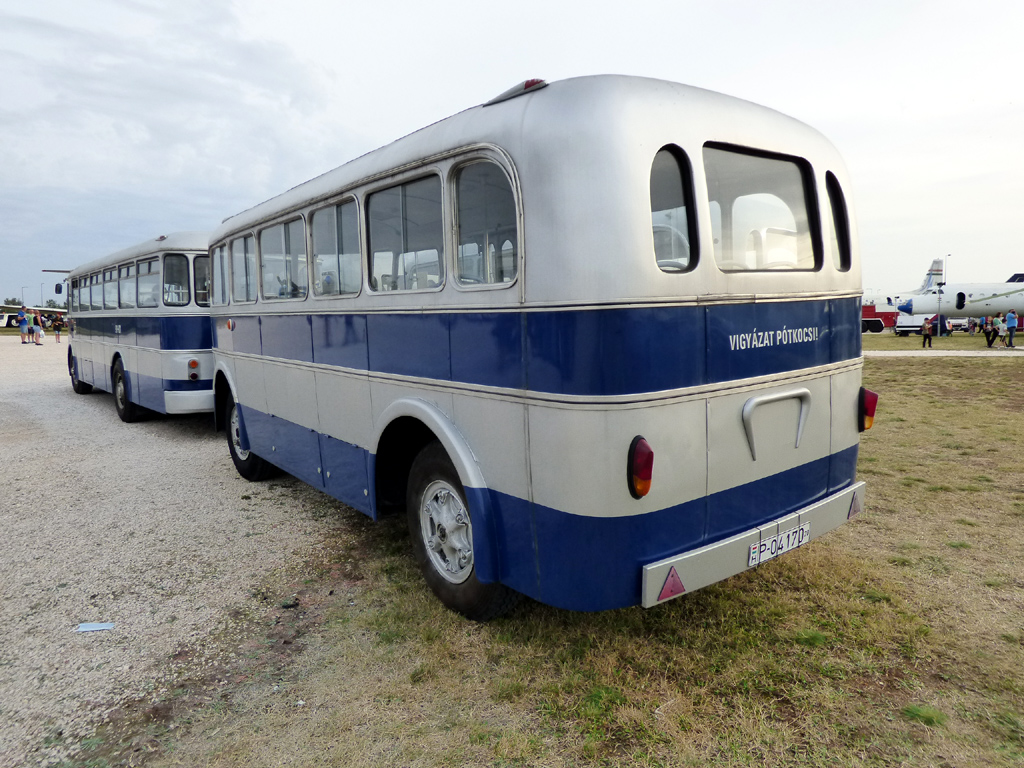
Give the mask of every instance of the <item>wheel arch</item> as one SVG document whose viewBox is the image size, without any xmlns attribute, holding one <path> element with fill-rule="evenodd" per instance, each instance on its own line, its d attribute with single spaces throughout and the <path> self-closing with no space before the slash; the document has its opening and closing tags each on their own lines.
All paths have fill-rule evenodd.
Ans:
<svg viewBox="0 0 1024 768">
<path fill-rule="evenodd" d="M 226 428 L 226 418 L 224 412 L 229 395 L 237 401 L 234 395 L 234 388 L 230 381 L 227 373 L 222 367 L 218 366 L 215 372 L 213 385 L 214 393 L 214 417 L 215 431 L 219 432 Z"/>
<path fill-rule="evenodd" d="M 370 466 L 371 484 L 374 490 L 373 509 L 375 518 L 384 510 L 404 507 L 409 475 L 413 461 L 426 445 L 435 440 L 441 444 L 455 468 L 474 518 L 473 532 L 478 578 L 485 582 L 497 580 L 497 565 L 494 530 L 494 514 L 483 473 L 466 439 L 446 414 L 433 404 L 417 398 L 403 398 L 390 404 L 379 416 L 371 445 Z"/>
<path fill-rule="evenodd" d="M 125 380 L 126 394 L 130 402 L 133 391 L 131 377 L 123 360 L 124 359 L 120 349 L 115 349 L 111 357 L 108 369 L 108 379 L 111 391 L 114 392 L 114 371 L 119 361 L 125 373 Z"/>
</svg>

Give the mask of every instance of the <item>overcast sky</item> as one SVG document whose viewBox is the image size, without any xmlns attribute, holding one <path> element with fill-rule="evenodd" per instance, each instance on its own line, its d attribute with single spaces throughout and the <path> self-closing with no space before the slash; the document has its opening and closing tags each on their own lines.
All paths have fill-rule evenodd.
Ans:
<svg viewBox="0 0 1024 768">
<path fill-rule="evenodd" d="M 842 152 L 854 183 L 849 195 L 857 211 L 865 288 L 898 291 L 917 286 L 932 259 L 947 255 L 950 281 L 1001 281 L 1024 268 L 1019 240 L 1024 222 L 1024 3 L 1001 1 L 818 0 L 500 1 L 189 0 L 0 0 L 0 298 L 23 295 L 30 304 L 53 297 L 54 277 L 40 270 L 69 268 L 169 231 L 213 229 L 222 219 L 413 130 L 484 101 L 526 78 L 558 79 L 601 72 L 644 75 L 701 86 L 773 107 L 821 130 Z"/>
</svg>

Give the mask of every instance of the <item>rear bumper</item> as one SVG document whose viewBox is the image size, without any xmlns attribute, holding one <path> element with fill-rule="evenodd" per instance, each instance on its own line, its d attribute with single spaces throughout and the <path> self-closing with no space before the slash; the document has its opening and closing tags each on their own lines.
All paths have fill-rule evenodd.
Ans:
<svg viewBox="0 0 1024 768">
<path fill-rule="evenodd" d="M 750 565 L 752 548 L 759 548 L 762 542 L 766 544 L 778 534 L 810 524 L 808 542 L 838 527 L 863 509 L 865 482 L 859 482 L 821 501 L 767 523 L 706 546 L 644 566 L 642 574 L 642 606 L 651 607 L 684 593 L 694 591 L 754 567 Z M 769 559 L 771 553 L 761 554 L 761 563 Z"/>
<path fill-rule="evenodd" d="M 214 411 L 214 394 L 212 390 L 203 390 L 199 391 L 168 391 L 164 392 L 165 413 L 170 414 L 184 414 L 210 412 Z"/>
</svg>

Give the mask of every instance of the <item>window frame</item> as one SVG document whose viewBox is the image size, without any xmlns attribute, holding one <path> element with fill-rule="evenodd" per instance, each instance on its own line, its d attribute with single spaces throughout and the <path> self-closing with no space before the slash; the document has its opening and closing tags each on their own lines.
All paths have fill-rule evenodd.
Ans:
<svg viewBox="0 0 1024 768">
<path fill-rule="evenodd" d="M 119 309 L 137 309 L 137 300 L 138 296 L 137 283 L 137 267 L 135 261 L 120 264 L 116 267 L 118 278 L 118 303 Z M 129 280 L 133 288 L 132 295 L 132 301 L 130 304 L 126 303 L 123 294 L 122 288 Z M 122 271 L 128 272 L 122 276 Z"/>
<path fill-rule="evenodd" d="M 351 204 L 355 206 L 356 235 L 358 242 L 357 261 L 360 273 L 358 290 L 354 292 L 320 293 L 316 289 L 316 280 L 310 281 L 308 294 L 315 300 L 350 299 L 362 295 L 367 289 L 368 282 L 366 269 L 368 262 L 366 255 L 363 213 L 365 206 L 359 196 L 351 191 L 319 207 L 310 209 L 307 213 L 308 227 L 307 269 L 310 275 L 315 276 L 316 258 L 315 224 L 317 214 L 334 211 L 334 234 L 337 239 L 338 212 L 343 205 Z M 341 244 L 336 241 L 337 255 L 340 269 Z"/>
<path fill-rule="evenodd" d="M 826 171 L 825 178 L 826 194 L 829 206 L 829 235 L 835 235 L 835 246 L 837 251 L 832 253 L 832 262 L 835 269 L 839 272 L 849 272 L 852 267 L 852 236 L 850 225 L 849 209 L 846 202 L 846 196 L 838 179 L 832 171 Z M 832 250 L 831 236 L 829 249 Z"/>
<path fill-rule="evenodd" d="M 228 306 L 231 301 L 231 272 L 230 253 L 226 240 L 210 248 L 210 278 L 211 282 L 210 295 L 210 307 Z M 217 275 L 223 272 L 222 276 L 224 284 L 223 289 L 219 284 L 220 280 Z M 218 262 L 221 267 L 220 273 L 217 269 Z M 217 300 L 222 294 L 223 302 Z"/>
<path fill-rule="evenodd" d="M 260 267 L 257 246 L 257 239 L 254 231 L 249 230 L 237 233 L 225 242 L 225 248 L 228 261 L 228 278 L 230 282 L 228 293 L 229 304 L 250 305 L 256 303 L 260 295 Z M 251 281 L 247 281 L 246 288 L 252 287 L 252 298 L 247 297 L 240 299 L 235 296 L 234 246 L 235 242 L 241 241 L 244 249 L 246 239 L 252 241 L 251 259 L 254 266 Z M 243 259 L 245 263 L 249 264 L 250 254 L 249 250 L 243 250 Z"/>
<path fill-rule="evenodd" d="M 151 309 L 163 307 L 163 285 L 162 260 L 159 255 L 140 259 L 137 263 L 136 277 L 137 293 L 137 309 Z M 145 273 L 147 277 L 155 274 L 158 278 L 156 282 L 157 289 L 157 303 L 153 304 L 147 303 L 143 305 L 141 301 L 142 295 L 142 286 L 141 284 L 143 275 L 142 271 L 143 265 L 149 265 L 155 263 L 159 266 L 155 273 L 151 270 Z"/>
<path fill-rule="evenodd" d="M 705 201 L 710 209 L 713 202 L 710 191 L 708 183 L 707 161 L 704 152 L 709 149 L 755 158 L 785 162 L 794 166 L 799 171 L 807 220 L 808 234 L 812 251 L 813 263 L 811 267 L 787 269 L 723 269 L 717 254 L 714 258 L 716 267 L 724 274 L 784 274 L 821 272 L 824 267 L 825 249 L 822 236 L 822 222 L 814 170 L 808 160 L 803 157 L 722 142 L 708 141 L 702 145 L 702 161 L 705 179 Z M 719 234 L 724 240 L 725 228 L 724 223 Z M 730 227 L 733 212 L 729 211 Z M 734 206 L 739 198 L 735 198 L 732 202 Z"/>
<path fill-rule="evenodd" d="M 103 287 L 102 273 L 93 273 L 89 275 L 90 298 L 90 311 L 101 311 L 103 307 Z M 97 289 L 99 285 L 99 295 L 96 297 Z M 96 303 L 97 298 L 99 303 Z"/>
<path fill-rule="evenodd" d="M 653 178 L 654 164 L 661 153 L 666 151 L 675 160 L 681 176 L 683 200 L 683 204 L 687 213 L 686 218 L 689 255 L 687 266 L 679 270 L 666 270 L 660 264 L 657 258 L 657 250 L 653 238 L 655 224 L 653 218 L 655 211 L 653 198 L 649 205 L 651 220 L 652 248 L 655 264 L 660 271 L 666 274 L 687 274 L 695 270 L 700 262 L 700 244 L 695 203 L 696 199 L 693 166 L 687 154 L 678 144 L 670 143 L 659 148 L 650 161 L 648 176 L 648 190 Z"/>
<path fill-rule="evenodd" d="M 259 283 L 257 293 L 258 299 L 262 301 L 279 302 L 284 301 L 299 302 L 304 301 L 310 296 L 310 266 L 309 229 L 304 215 L 291 215 L 287 217 L 273 221 L 257 229 L 255 235 L 256 239 L 257 271 Z M 305 265 L 305 277 L 304 292 L 300 295 L 290 295 L 284 296 L 267 294 L 264 282 L 265 270 L 264 265 L 263 238 L 265 234 L 278 227 L 282 227 L 282 245 L 284 249 L 285 264 L 291 258 L 288 251 L 291 240 L 288 234 L 290 225 L 300 221 L 302 229 L 303 256 L 302 260 Z"/>
<path fill-rule="evenodd" d="M 466 292 L 492 291 L 509 289 L 518 284 L 523 267 L 523 216 L 520 189 L 516 177 L 505 164 L 491 154 L 478 152 L 458 157 L 448 169 L 446 191 L 450 209 L 448 213 L 451 229 L 450 233 L 451 247 L 449 271 L 453 278 L 451 282 L 457 291 Z M 485 283 L 475 283 L 465 282 L 460 278 L 459 265 L 460 230 L 459 219 L 459 174 L 468 166 L 487 163 L 497 167 L 505 177 L 513 198 L 516 238 L 514 259 L 515 269 L 513 279 L 507 282 Z"/>
<path fill-rule="evenodd" d="M 195 306 L 206 308 L 210 307 L 212 302 L 212 259 L 208 252 L 188 253 L 192 285 L 192 302 Z M 207 298 L 205 303 L 200 303 L 199 296 L 201 292 L 199 284 L 200 275 L 195 262 L 201 259 L 205 259 L 207 276 L 206 274 L 207 286 L 205 291 Z"/>
<path fill-rule="evenodd" d="M 119 309 L 119 290 L 118 271 L 116 266 L 104 268 L 102 272 L 102 310 L 115 310 Z"/>
<path fill-rule="evenodd" d="M 169 252 L 162 255 L 161 276 L 161 294 L 163 306 L 178 308 L 185 307 L 192 303 L 192 273 L 191 262 L 188 255 L 183 252 Z M 179 299 L 173 302 L 168 302 L 168 263 L 171 259 L 178 260 L 179 258 L 185 262 L 185 280 L 183 289 L 185 293 L 184 302 Z"/>
<path fill-rule="evenodd" d="M 448 218 L 450 207 L 448 186 L 445 171 L 436 164 L 421 166 L 405 175 L 394 175 L 389 177 L 386 182 L 365 188 L 360 195 L 362 202 L 362 224 L 365 237 L 363 241 L 365 275 L 364 279 L 368 294 L 379 296 L 436 293 L 442 291 L 447 283 L 450 270 L 450 222 Z M 372 238 L 371 213 L 371 199 L 374 195 L 403 187 L 430 178 L 437 179 L 440 198 L 441 249 L 437 260 L 441 274 L 437 285 L 426 288 L 383 290 L 374 287 L 375 275 L 373 268 L 374 256 Z M 405 253 L 417 253 L 415 250 Z"/>
</svg>

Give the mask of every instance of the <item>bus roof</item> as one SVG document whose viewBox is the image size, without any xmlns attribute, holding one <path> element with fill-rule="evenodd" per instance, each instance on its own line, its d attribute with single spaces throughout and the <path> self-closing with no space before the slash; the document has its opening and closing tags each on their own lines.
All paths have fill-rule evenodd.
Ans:
<svg viewBox="0 0 1024 768">
<path fill-rule="evenodd" d="M 70 272 L 69 277 L 73 277 L 115 265 L 122 262 L 150 255 L 168 252 L 183 252 L 208 251 L 209 233 L 204 231 L 183 231 L 160 236 L 137 244 L 79 266 Z"/>
<path fill-rule="evenodd" d="M 701 144 L 713 135 L 715 140 L 783 152 L 786 146 L 765 147 L 765 136 L 778 136 L 784 145 L 787 136 L 800 135 L 800 147 L 806 149 L 808 142 L 833 149 L 824 137 L 814 129 L 775 110 L 734 97 L 670 81 L 623 75 L 594 75 L 557 81 L 510 97 L 472 107 L 372 151 L 227 219 L 211 234 L 211 243 L 269 218 L 303 206 L 450 151 L 481 144 L 495 144 L 510 152 L 517 161 L 554 135 L 552 152 L 564 147 L 563 138 L 570 137 L 572 142 L 596 147 L 622 136 L 655 110 L 683 108 L 692 127 L 678 126 L 689 135 L 700 126 Z"/>
</svg>

